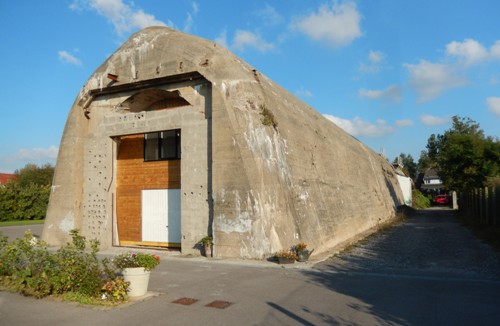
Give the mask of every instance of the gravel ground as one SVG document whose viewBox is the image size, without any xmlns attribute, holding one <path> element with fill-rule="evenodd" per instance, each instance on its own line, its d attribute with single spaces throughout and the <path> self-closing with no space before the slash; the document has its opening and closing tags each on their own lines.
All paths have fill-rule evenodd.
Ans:
<svg viewBox="0 0 500 326">
<path fill-rule="evenodd" d="M 437 207 L 430 209 L 410 212 L 404 221 L 388 229 L 367 238 L 340 254 L 321 263 L 316 266 L 319 270 L 344 273 L 365 273 L 407 275 L 411 276 L 457 278 L 500 281 L 500 254 L 478 239 L 468 230 L 459 224 L 455 217 L 454 213 L 451 209 Z"/>
</svg>

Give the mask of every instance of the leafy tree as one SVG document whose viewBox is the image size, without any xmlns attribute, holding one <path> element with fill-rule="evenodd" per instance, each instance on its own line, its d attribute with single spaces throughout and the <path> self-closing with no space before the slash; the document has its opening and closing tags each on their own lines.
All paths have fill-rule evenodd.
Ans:
<svg viewBox="0 0 500 326">
<path fill-rule="evenodd" d="M 429 156 L 427 150 L 422 150 L 420 156 L 419 160 L 417 164 L 417 168 L 419 172 L 423 172 L 431 168 L 433 165 Z"/>
<path fill-rule="evenodd" d="M 436 136 L 435 134 L 431 134 L 431 135 L 428 140 L 428 142 L 426 146 L 427 150 L 427 154 L 429 161 L 429 168 L 431 168 L 435 167 L 438 153 L 438 148 L 440 143 L 442 139 L 441 135 Z"/>
<path fill-rule="evenodd" d="M 37 220 L 45 218 L 50 192 L 51 185 L 39 185 L 32 183 L 22 188 L 17 182 L 10 182 L 4 187 L 0 187 L 0 221 L 17 220 Z"/>
<path fill-rule="evenodd" d="M 40 167 L 34 164 L 28 164 L 20 170 L 15 171 L 17 179 L 0 188 L 0 221 L 17 220 L 35 220 L 44 219 L 46 212 L 49 199 L 52 178 L 54 171 L 54 167 L 49 164 L 44 165 Z"/>
<path fill-rule="evenodd" d="M 417 164 L 415 163 L 413 158 L 411 154 L 406 154 L 402 153 L 398 156 L 402 159 L 401 160 L 403 166 L 402 169 L 411 179 L 415 180 L 417 172 Z M 398 163 L 398 157 L 396 157 L 393 162 L 394 163 Z"/>
<path fill-rule="evenodd" d="M 31 183 L 39 185 L 51 185 L 54 172 L 54 167 L 50 164 L 46 164 L 39 167 L 35 164 L 27 164 L 22 168 L 14 172 L 17 176 L 17 183 L 22 187 L 28 186 Z"/>
<path fill-rule="evenodd" d="M 463 118 L 455 115 L 452 119 L 452 128 L 448 130 L 442 135 L 431 135 L 428 141 L 426 155 L 421 156 L 420 162 L 428 164 L 428 167 L 436 167 L 444 183 L 449 189 L 462 190 L 485 186 L 489 180 L 494 180 L 500 176 L 500 142 L 490 137 L 485 137 L 483 130 L 481 130 L 479 124 L 469 118 Z"/>
</svg>

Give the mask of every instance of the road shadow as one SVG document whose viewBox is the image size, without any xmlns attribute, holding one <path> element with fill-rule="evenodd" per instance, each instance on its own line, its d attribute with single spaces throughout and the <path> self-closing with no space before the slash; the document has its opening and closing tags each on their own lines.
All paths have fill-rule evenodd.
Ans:
<svg viewBox="0 0 500 326">
<path fill-rule="evenodd" d="M 372 315 L 380 324 L 391 325 L 487 324 L 500 324 L 500 295 L 500 255 L 476 238 L 466 229 L 459 224 L 452 211 L 441 207 L 412 212 L 405 221 L 366 239 L 338 256 L 317 264 L 314 269 L 302 271 L 309 282 L 347 296 L 351 300 L 347 305 L 356 312 Z"/>
</svg>

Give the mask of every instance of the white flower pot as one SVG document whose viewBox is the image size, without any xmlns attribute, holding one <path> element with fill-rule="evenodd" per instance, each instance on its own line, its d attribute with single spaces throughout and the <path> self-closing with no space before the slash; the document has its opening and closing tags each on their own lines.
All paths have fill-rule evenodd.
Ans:
<svg viewBox="0 0 500 326">
<path fill-rule="evenodd" d="M 131 282 L 130 283 L 127 293 L 130 297 L 136 297 L 145 295 L 147 293 L 150 275 L 150 271 L 145 271 L 143 267 L 138 267 L 134 268 L 127 268 L 123 269 L 122 273 L 125 281 Z"/>
</svg>

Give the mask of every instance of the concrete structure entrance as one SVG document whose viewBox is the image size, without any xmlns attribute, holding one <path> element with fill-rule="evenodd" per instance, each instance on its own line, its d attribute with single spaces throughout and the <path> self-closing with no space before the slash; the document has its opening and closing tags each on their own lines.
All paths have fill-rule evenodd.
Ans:
<svg viewBox="0 0 500 326">
<path fill-rule="evenodd" d="M 398 206 L 405 203 L 394 169 L 387 161 L 239 58 L 215 43 L 163 27 L 153 27 L 136 33 L 95 71 L 81 90 L 69 114 L 59 152 L 43 237 L 50 245 L 61 245 L 69 240 L 69 231 L 77 227 L 86 238 L 98 239 L 104 248 L 116 246 L 177 247 L 185 254 L 199 254 L 196 243 L 207 234 L 213 236 L 215 257 L 263 258 L 299 242 L 305 242 L 319 254 L 347 242 L 394 217 Z"/>
</svg>

